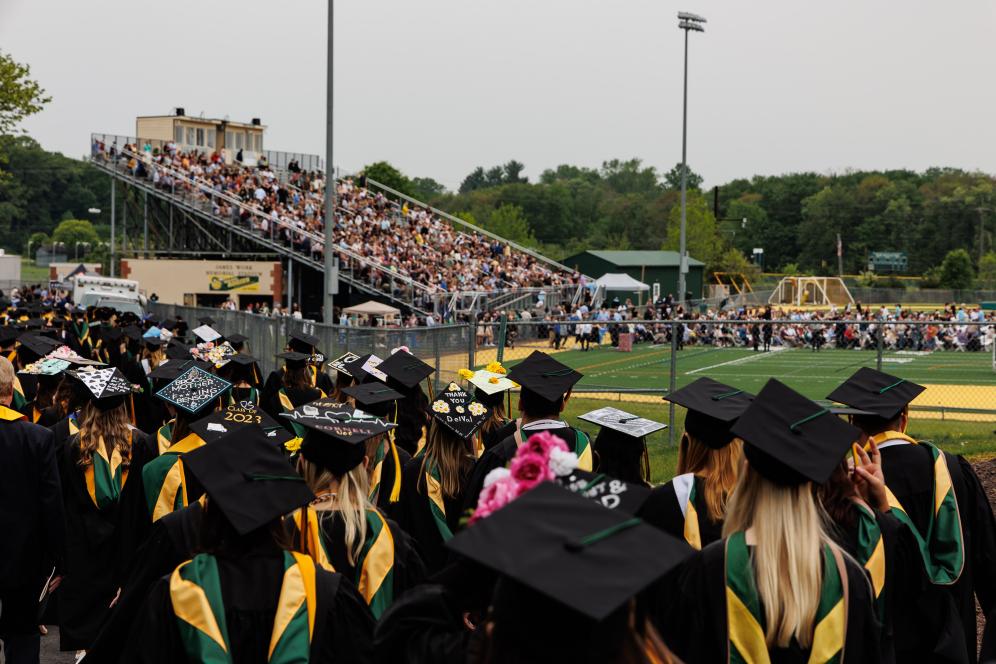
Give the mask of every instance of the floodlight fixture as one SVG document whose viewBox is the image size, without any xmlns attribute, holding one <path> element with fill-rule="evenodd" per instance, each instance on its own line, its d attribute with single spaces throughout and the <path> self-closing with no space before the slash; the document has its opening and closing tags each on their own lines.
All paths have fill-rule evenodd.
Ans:
<svg viewBox="0 0 996 664">
<path fill-rule="evenodd" d="M 707 21 L 705 18 L 695 14 L 687 12 L 678 12 L 678 18 L 682 21 L 689 21 L 702 23 L 706 23 Z"/>
</svg>

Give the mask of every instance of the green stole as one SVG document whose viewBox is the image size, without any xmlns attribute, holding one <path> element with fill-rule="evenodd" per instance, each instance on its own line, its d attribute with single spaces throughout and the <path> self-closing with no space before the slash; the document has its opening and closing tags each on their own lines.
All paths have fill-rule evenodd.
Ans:
<svg viewBox="0 0 996 664">
<path fill-rule="evenodd" d="M 593 467 L 593 461 L 591 445 L 588 436 L 583 432 L 577 429 L 572 429 L 575 433 L 574 449 L 572 450 L 578 458 L 578 469 L 586 471 L 592 471 Z M 515 435 L 516 445 L 519 446 L 526 440 L 520 420 L 517 424 Z M 527 433 L 539 433 L 539 431 Z"/>
<path fill-rule="evenodd" d="M 366 510 L 367 534 L 355 565 L 356 576 L 353 580 L 360 593 L 364 598 L 375 618 L 379 619 L 393 601 L 393 569 L 395 557 L 394 538 L 386 521 L 380 512 L 375 508 Z M 320 529 L 319 514 L 311 508 L 294 511 L 293 522 L 297 532 L 292 539 L 324 569 L 335 572 L 328 550 L 328 542 Z M 302 513 L 307 515 L 307 524 L 302 527 Z"/>
<path fill-rule="evenodd" d="M 412 458 L 423 460 L 421 471 L 424 476 L 430 511 L 436 526 L 444 542 L 448 541 L 453 538 L 453 533 L 449 527 L 446 517 L 445 505 L 441 485 L 440 473 L 437 465 L 427 467 L 425 456 L 425 447 Z"/>
<path fill-rule="evenodd" d="M 87 491 L 95 507 L 100 510 L 117 502 L 128 477 L 128 470 L 124 467 L 122 455 L 119 449 L 115 447 L 109 458 L 106 451 L 102 435 L 99 439 L 90 463 L 84 469 L 84 478 Z M 83 447 L 83 437 L 79 436 L 79 446 Z"/>
<path fill-rule="evenodd" d="M 877 446 L 889 440 L 902 440 L 908 443 L 925 447 L 930 450 L 933 462 L 934 486 L 934 508 L 930 515 L 925 534 L 919 531 L 899 501 L 887 486 L 886 491 L 892 514 L 909 527 L 917 542 L 928 576 L 934 585 L 951 585 L 958 581 L 964 568 L 964 541 L 958 504 L 944 453 L 930 443 L 916 441 L 903 433 L 894 431 L 885 431 L 870 438 Z"/>
<path fill-rule="evenodd" d="M 188 505 L 185 476 L 180 455 L 204 445 L 205 441 L 195 434 L 191 433 L 182 440 L 172 445 L 167 451 L 145 464 L 142 470 L 143 485 L 147 507 L 152 521 L 156 521 L 166 515 Z"/>
<path fill-rule="evenodd" d="M 885 610 L 885 599 L 883 592 L 886 580 L 886 555 L 882 533 L 874 514 L 870 508 L 861 504 L 855 504 L 858 513 L 857 526 L 857 546 L 855 559 L 864 567 L 870 578 L 874 595 L 874 602 L 880 621 L 884 620 Z"/>
<path fill-rule="evenodd" d="M 235 664 L 231 654 L 222 593 L 216 558 L 209 554 L 200 554 L 176 568 L 170 578 L 170 599 L 180 635 L 189 660 L 206 664 Z M 316 615 L 317 599 L 314 561 L 306 555 L 284 551 L 283 555 L 284 573 L 271 636 L 267 660 L 271 664 L 308 664 L 310 656 L 310 649 Z"/>
<path fill-rule="evenodd" d="M 729 663 L 768 664 L 770 657 L 765 636 L 763 611 L 755 585 L 750 551 L 742 530 L 731 535 L 725 543 L 726 609 Z M 846 571 L 841 560 L 829 546 L 823 546 L 823 574 L 822 587 L 808 662 L 837 664 L 843 660 L 847 623 Z"/>
</svg>

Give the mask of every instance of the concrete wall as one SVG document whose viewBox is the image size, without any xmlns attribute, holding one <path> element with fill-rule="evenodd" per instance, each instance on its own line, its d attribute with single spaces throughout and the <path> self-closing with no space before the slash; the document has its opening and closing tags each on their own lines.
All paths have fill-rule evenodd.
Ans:
<svg viewBox="0 0 996 664">
<path fill-rule="evenodd" d="M 280 261 L 264 262 L 197 260 L 138 259 L 123 259 L 121 263 L 120 277 L 139 281 L 141 292 L 147 296 L 157 295 L 160 302 L 168 304 L 210 304 L 212 300 L 223 300 L 230 297 L 238 303 L 243 296 L 262 297 L 268 300 L 279 300 L 283 297 L 282 268 Z"/>
<path fill-rule="evenodd" d="M 19 281 L 21 278 L 21 256 L 17 255 L 5 255 L 0 255 L 0 281 Z"/>
</svg>

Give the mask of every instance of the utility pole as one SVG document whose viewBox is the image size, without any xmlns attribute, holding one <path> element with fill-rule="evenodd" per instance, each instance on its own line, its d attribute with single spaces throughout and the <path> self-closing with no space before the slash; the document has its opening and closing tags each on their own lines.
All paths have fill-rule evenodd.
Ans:
<svg viewBox="0 0 996 664">
<path fill-rule="evenodd" d="M 979 264 L 980 266 L 984 255 L 985 234 L 984 233 L 984 212 L 991 210 L 985 207 L 978 207 L 977 210 L 979 214 L 979 240 L 978 255 Z"/>
<path fill-rule="evenodd" d="M 116 201 L 116 180 L 112 175 L 111 180 L 111 208 L 110 212 L 111 218 L 110 243 L 110 276 L 115 278 L 117 270 L 115 264 L 116 260 L 116 247 L 115 243 L 116 229 L 115 209 Z"/>
<path fill-rule="evenodd" d="M 678 303 L 684 303 L 686 292 L 686 277 L 688 270 L 688 263 L 686 249 L 686 211 L 687 165 L 686 161 L 687 135 L 688 42 L 689 31 L 705 32 L 702 24 L 707 21 L 703 17 L 685 12 L 678 12 L 679 28 L 685 31 L 684 50 L 683 107 L 681 180 L 681 188 L 680 203 L 681 207 L 679 247 L 680 257 L 678 280 Z"/>
<path fill-rule="evenodd" d="M 840 233 L 837 233 L 836 240 L 837 238 L 837 247 L 838 269 L 838 276 L 843 277 L 843 253 L 842 242 L 841 238 Z"/>
<path fill-rule="evenodd" d="M 334 294 L 335 286 L 331 281 L 337 276 L 334 267 L 335 259 L 333 249 L 333 232 L 335 225 L 335 218 L 334 214 L 336 193 L 336 181 L 333 154 L 333 69 L 334 53 L 333 49 L 334 23 L 333 0 L 328 0 L 327 55 L 326 161 L 325 166 L 326 179 L 325 190 L 324 255 L 324 268 L 323 272 L 324 296 L 323 321 L 328 324 L 334 323 Z"/>
</svg>

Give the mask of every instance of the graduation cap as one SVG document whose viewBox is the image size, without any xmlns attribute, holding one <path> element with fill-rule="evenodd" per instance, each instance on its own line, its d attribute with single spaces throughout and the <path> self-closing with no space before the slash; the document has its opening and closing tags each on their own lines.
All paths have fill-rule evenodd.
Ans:
<svg viewBox="0 0 996 664">
<path fill-rule="evenodd" d="M 143 341 L 150 350 L 155 350 L 162 347 L 169 342 L 158 337 L 143 337 Z"/>
<path fill-rule="evenodd" d="M 474 372 L 468 380 L 474 387 L 487 395 L 491 395 L 507 391 L 516 387 L 516 383 L 508 378 L 503 374 L 486 370 L 479 370 Z"/>
<path fill-rule="evenodd" d="M 615 509 L 635 516 L 649 497 L 652 491 L 650 487 L 634 484 L 617 479 L 601 473 L 597 473 L 575 469 L 568 474 L 557 478 L 557 482 L 565 488 L 597 503 L 609 509 Z"/>
<path fill-rule="evenodd" d="M 810 481 L 821 484 L 827 480 L 855 441 L 859 439 L 861 431 L 833 415 L 829 408 L 822 407 L 775 379 L 770 379 L 733 426 L 731 432 L 745 441 L 745 454 L 751 466 L 772 482 L 785 485 L 795 485 Z"/>
<path fill-rule="evenodd" d="M 432 416 L 441 424 L 445 426 L 463 439 L 468 439 L 475 433 L 486 420 L 490 412 L 489 408 L 480 402 L 475 400 L 473 395 L 459 387 L 456 383 L 450 383 L 443 391 L 437 394 L 431 405 Z"/>
<path fill-rule="evenodd" d="M 396 401 L 404 398 L 404 395 L 389 387 L 383 384 L 373 383 L 368 383 L 359 385 L 343 388 L 343 393 L 354 398 L 356 402 L 362 406 L 370 407 L 387 402 Z"/>
<path fill-rule="evenodd" d="M 242 380 L 253 384 L 257 384 L 261 382 L 261 373 L 256 358 L 247 354 L 236 354 L 229 359 L 234 366 L 231 373 L 233 379 Z"/>
<path fill-rule="evenodd" d="M 15 327 L 9 326 L 0 327 L 0 346 L 8 347 L 16 342 L 21 333 Z"/>
<path fill-rule="evenodd" d="M 559 362 L 541 351 L 534 351 L 531 355 L 510 370 L 507 377 L 519 384 L 524 388 L 536 393 L 545 400 L 555 402 L 562 398 L 584 375 Z"/>
<path fill-rule="evenodd" d="M 390 379 L 408 389 L 413 389 L 423 380 L 431 375 L 436 369 L 404 350 L 398 350 L 376 367 Z"/>
<path fill-rule="evenodd" d="M 142 331 L 138 326 L 134 325 L 130 325 L 124 328 L 124 333 L 130 341 L 140 341 L 142 338 Z"/>
<path fill-rule="evenodd" d="M 151 339 L 160 339 L 162 331 L 158 326 L 153 325 L 144 332 L 143 338 L 148 340 Z"/>
<path fill-rule="evenodd" d="M 710 448 L 717 449 L 724 447 L 731 442 L 734 437 L 730 432 L 732 425 L 750 405 L 754 395 L 704 376 L 665 397 L 665 399 L 688 409 L 685 420 L 685 428 L 690 434 Z"/>
<path fill-rule="evenodd" d="M 349 373 L 357 383 L 363 383 L 368 382 L 372 377 L 385 383 L 387 379 L 387 375 L 378 369 L 383 360 L 374 354 L 366 354 L 351 362 L 346 362 L 346 367 Z"/>
<path fill-rule="evenodd" d="M 165 353 L 167 358 L 175 360 L 180 360 L 189 359 L 191 355 L 189 347 L 173 339 L 167 347 Z"/>
<path fill-rule="evenodd" d="M 289 334 L 288 347 L 293 350 L 311 355 L 315 352 L 320 341 L 317 336 L 311 335 L 299 331 Z"/>
<path fill-rule="evenodd" d="M 288 368 L 293 369 L 299 369 L 304 368 L 312 355 L 294 351 L 285 351 L 276 355 L 277 358 L 284 359 Z"/>
<path fill-rule="evenodd" d="M 249 428 L 260 428 L 265 434 L 270 443 L 282 448 L 283 444 L 292 439 L 293 435 L 289 432 L 269 415 L 252 402 L 242 402 L 228 405 L 225 409 L 214 412 L 190 424 L 190 429 L 206 442 L 212 442 L 234 431 L 243 431 Z"/>
<path fill-rule="evenodd" d="M 226 337 L 229 342 L 235 347 L 245 343 L 248 339 L 248 337 L 244 335 L 238 333 L 234 333 Z"/>
<path fill-rule="evenodd" d="M 64 359 L 52 358 L 44 358 L 36 362 L 29 364 L 17 373 L 21 374 L 42 375 L 52 376 L 60 374 L 71 366 L 70 362 Z"/>
<path fill-rule="evenodd" d="M 119 343 L 124 335 L 122 328 L 116 327 L 111 327 L 109 328 L 104 328 L 100 336 L 101 340 L 110 343 Z"/>
<path fill-rule="evenodd" d="M 308 429 L 299 451 L 306 459 L 330 471 L 337 476 L 341 476 L 361 463 L 366 453 L 365 441 L 393 430 L 397 425 L 353 407 L 348 404 L 338 403 L 330 399 L 318 399 L 281 415 Z"/>
<path fill-rule="evenodd" d="M 202 326 L 213 326 L 217 323 L 214 319 L 208 316 L 198 318 L 198 323 Z M 196 330 L 194 330 L 194 331 L 196 335 Z"/>
<path fill-rule="evenodd" d="M 197 366 L 191 366 L 184 371 L 156 393 L 158 397 L 191 414 L 196 414 L 211 404 L 231 387 L 231 383 Z"/>
<path fill-rule="evenodd" d="M 596 424 L 601 427 L 616 431 L 635 438 L 641 438 L 654 432 L 667 428 L 667 425 L 643 418 L 612 407 L 605 407 L 588 412 L 579 416 L 579 419 Z"/>
<path fill-rule="evenodd" d="M 84 394 L 91 401 L 101 410 L 109 410 L 124 403 L 124 398 L 132 393 L 133 389 L 132 385 L 124 375 L 116 368 L 112 367 L 102 368 L 89 367 L 77 370 L 67 370 L 66 374 L 80 383 L 86 388 Z"/>
<path fill-rule="evenodd" d="M 314 500 L 314 494 L 288 461 L 281 450 L 272 444 L 261 429 L 251 427 L 231 432 L 209 444 L 187 453 L 183 457 L 184 471 L 191 474 L 209 496 L 211 509 L 217 507 L 239 535 L 245 535 Z"/>
<path fill-rule="evenodd" d="M 865 411 L 887 420 L 893 419 L 911 402 L 927 388 L 900 378 L 866 367 L 862 367 L 846 381 L 828 395 L 828 399 Z"/>
<path fill-rule="evenodd" d="M 346 375 L 352 377 L 352 374 L 347 366 L 349 364 L 359 359 L 359 356 L 352 352 L 348 352 L 328 363 L 328 366 L 338 372 Z"/>
<path fill-rule="evenodd" d="M 174 360 L 165 361 L 161 363 L 148 374 L 148 378 L 155 380 L 167 381 L 171 381 L 188 369 L 193 365 L 192 361 Z"/>
<path fill-rule="evenodd" d="M 213 328 L 205 324 L 193 329 L 192 331 L 195 336 L 206 343 L 215 341 L 223 337 L 222 335 Z"/>
<path fill-rule="evenodd" d="M 459 534 L 446 543 L 450 549 L 497 572 L 520 586 L 549 598 L 569 609 L 596 621 L 602 621 L 631 598 L 672 569 L 694 551 L 685 543 L 617 510 L 609 510 L 554 483 L 544 482 Z"/>
<path fill-rule="evenodd" d="M 22 348 L 42 358 L 61 344 L 49 338 L 34 334 L 22 334 L 19 340 Z"/>
</svg>

